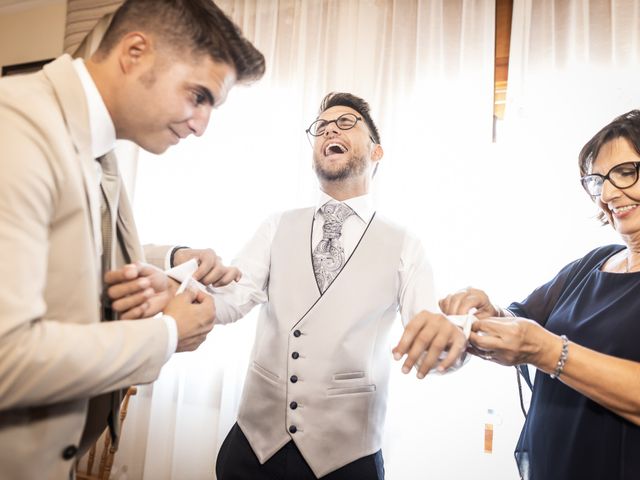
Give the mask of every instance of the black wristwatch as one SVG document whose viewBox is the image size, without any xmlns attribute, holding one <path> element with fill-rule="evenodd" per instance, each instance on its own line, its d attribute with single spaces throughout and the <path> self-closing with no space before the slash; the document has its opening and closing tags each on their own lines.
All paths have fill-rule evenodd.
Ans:
<svg viewBox="0 0 640 480">
<path fill-rule="evenodd" d="M 174 264 L 174 258 L 177 251 L 181 249 L 187 249 L 191 247 L 185 246 L 177 246 L 172 249 L 169 260 L 170 266 L 172 269 L 175 265 Z"/>
</svg>

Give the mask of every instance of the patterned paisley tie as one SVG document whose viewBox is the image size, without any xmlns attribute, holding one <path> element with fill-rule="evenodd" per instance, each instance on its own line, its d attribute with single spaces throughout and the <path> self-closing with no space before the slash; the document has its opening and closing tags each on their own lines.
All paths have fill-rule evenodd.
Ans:
<svg viewBox="0 0 640 480">
<path fill-rule="evenodd" d="M 346 219 L 355 213 L 350 207 L 344 204 L 331 202 L 322 206 L 320 210 L 324 218 L 323 233 L 323 238 L 315 248 L 313 252 L 313 266 L 316 279 L 322 293 L 325 291 L 339 273 L 345 262 L 345 253 L 340 241 L 342 227 Z"/>
</svg>

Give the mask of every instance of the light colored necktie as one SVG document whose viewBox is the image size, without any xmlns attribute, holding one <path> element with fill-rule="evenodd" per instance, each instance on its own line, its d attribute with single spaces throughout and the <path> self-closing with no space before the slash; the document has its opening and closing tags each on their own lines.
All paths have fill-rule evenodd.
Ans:
<svg viewBox="0 0 640 480">
<path fill-rule="evenodd" d="M 116 255 L 115 251 L 117 243 L 117 219 L 121 184 L 119 179 L 116 156 L 108 154 L 97 159 L 100 163 L 102 171 L 100 186 L 101 190 L 101 223 L 103 251 L 102 256 L 102 274 L 116 267 Z M 106 396 L 96 397 L 95 401 L 104 405 L 99 408 L 107 410 L 107 423 L 110 430 L 112 443 L 117 446 L 120 432 L 119 417 L 119 410 L 123 395 L 123 390 L 117 390 Z M 110 321 L 117 320 L 117 314 L 111 309 L 110 302 L 107 296 L 105 286 L 102 296 L 102 321 Z"/>
<path fill-rule="evenodd" d="M 115 156 L 111 155 L 106 155 L 98 158 L 102 169 L 102 172 L 100 185 L 101 189 L 101 216 L 102 238 L 103 251 L 102 258 L 102 264 L 103 274 L 111 269 L 115 267 L 115 246 L 116 222 L 117 216 L 120 184 L 118 174 Z"/>
<path fill-rule="evenodd" d="M 340 203 L 329 202 L 321 207 L 320 211 L 324 218 L 323 233 L 322 239 L 313 251 L 313 267 L 317 282 L 322 294 L 333 281 L 344 265 L 346 260 L 344 249 L 340 240 L 342 232 L 342 227 L 346 219 L 355 213 L 350 207 L 344 204 Z"/>
</svg>

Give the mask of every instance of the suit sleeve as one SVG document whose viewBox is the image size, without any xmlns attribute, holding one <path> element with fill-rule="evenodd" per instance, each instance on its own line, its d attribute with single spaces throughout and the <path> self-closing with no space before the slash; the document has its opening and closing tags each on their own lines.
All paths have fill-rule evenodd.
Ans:
<svg viewBox="0 0 640 480">
<path fill-rule="evenodd" d="M 62 282 L 71 282 L 64 262 L 82 262 L 82 258 L 54 258 L 49 254 L 50 237 L 55 226 L 51 221 L 64 184 L 64 175 L 39 130 L 22 118 L 0 105 L 0 234 L 0 410 L 49 404 L 74 399 L 85 398 L 138 383 L 150 382 L 156 378 L 163 363 L 167 341 L 167 331 L 162 319 L 98 323 L 89 319 L 84 323 L 74 323 L 64 318 L 51 318 L 47 304 L 46 285 L 48 275 Z"/>
<path fill-rule="evenodd" d="M 147 262 L 163 270 L 166 270 L 172 267 L 168 263 L 168 255 L 175 246 L 160 245 L 148 244 L 143 246 L 145 258 Z"/>
</svg>

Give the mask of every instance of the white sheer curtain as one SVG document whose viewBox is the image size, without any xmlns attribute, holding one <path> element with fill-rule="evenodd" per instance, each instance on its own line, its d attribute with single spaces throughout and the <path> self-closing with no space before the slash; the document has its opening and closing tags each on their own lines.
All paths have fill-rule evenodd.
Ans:
<svg viewBox="0 0 640 480">
<path fill-rule="evenodd" d="M 253 87 L 233 89 L 226 105 L 212 115 L 210 128 L 203 138 L 188 140 L 159 158 L 140 152 L 134 210 L 144 242 L 213 246 L 228 262 L 269 213 L 312 203 L 318 192 L 304 130 L 315 117 L 320 100 L 329 91 L 349 91 L 370 101 L 386 153 L 376 179 L 375 194 L 382 211 L 413 229 L 423 240 L 435 270 L 437 290 L 443 294 L 472 282 L 486 285 L 496 263 L 502 264 L 500 242 L 486 234 L 502 230 L 492 216 L 506 205 L 494 202 L 504 180 L 495 179 L 494 147 L 491 143 L 493 78 L 494 0 L 283 0 L 279 1 L 223 0 L 218 2 L 267 56 L 267 77 Z M 399 374 L 400 365 L 394 368 L 384 451 L 388 479 L 464 478 L 472 468 L 475 478 L 517 478 L 511 454 L 521 423 L 512 371 L 473 359 L 460 373 L 420 381 Z M 214 478 L 214 462 L 219 445 L 234 421 L 255 327 L 255 312 L 232 326 L 216 327 L 205 344 L 195 353 L 175 355 L 154 385 L 143 387 L 132 401 L 113 478 L 182 479 Z M 484 413 L 488 407 L 497 411 L 493 454 L 483 454 Z M 399 322 L 392 343 L 400 335 Z"/>
<path fill-rule="evenodd" d="M 498 160 L 510 181 L 500 187 L 504 200 L 500 214 L 508 228 L 504 235 L 517 240 L 506 247 L 509 255 L 518 261 L 509 266 L 511 273 L 526 271 L 527 275 L 511 283 L 511 289 L 526 291 L 553 275 L 561 266 L 600 244 L 621 242 L 610 227 L 600 227 L 594 217 L 596 209 L 579 185 L 577 161 L 579 150 L 598 130 L 618 115 L 640 106 L 640 0 L 515 0 L 507 101 L 504 130 Z"/>
</svg>

